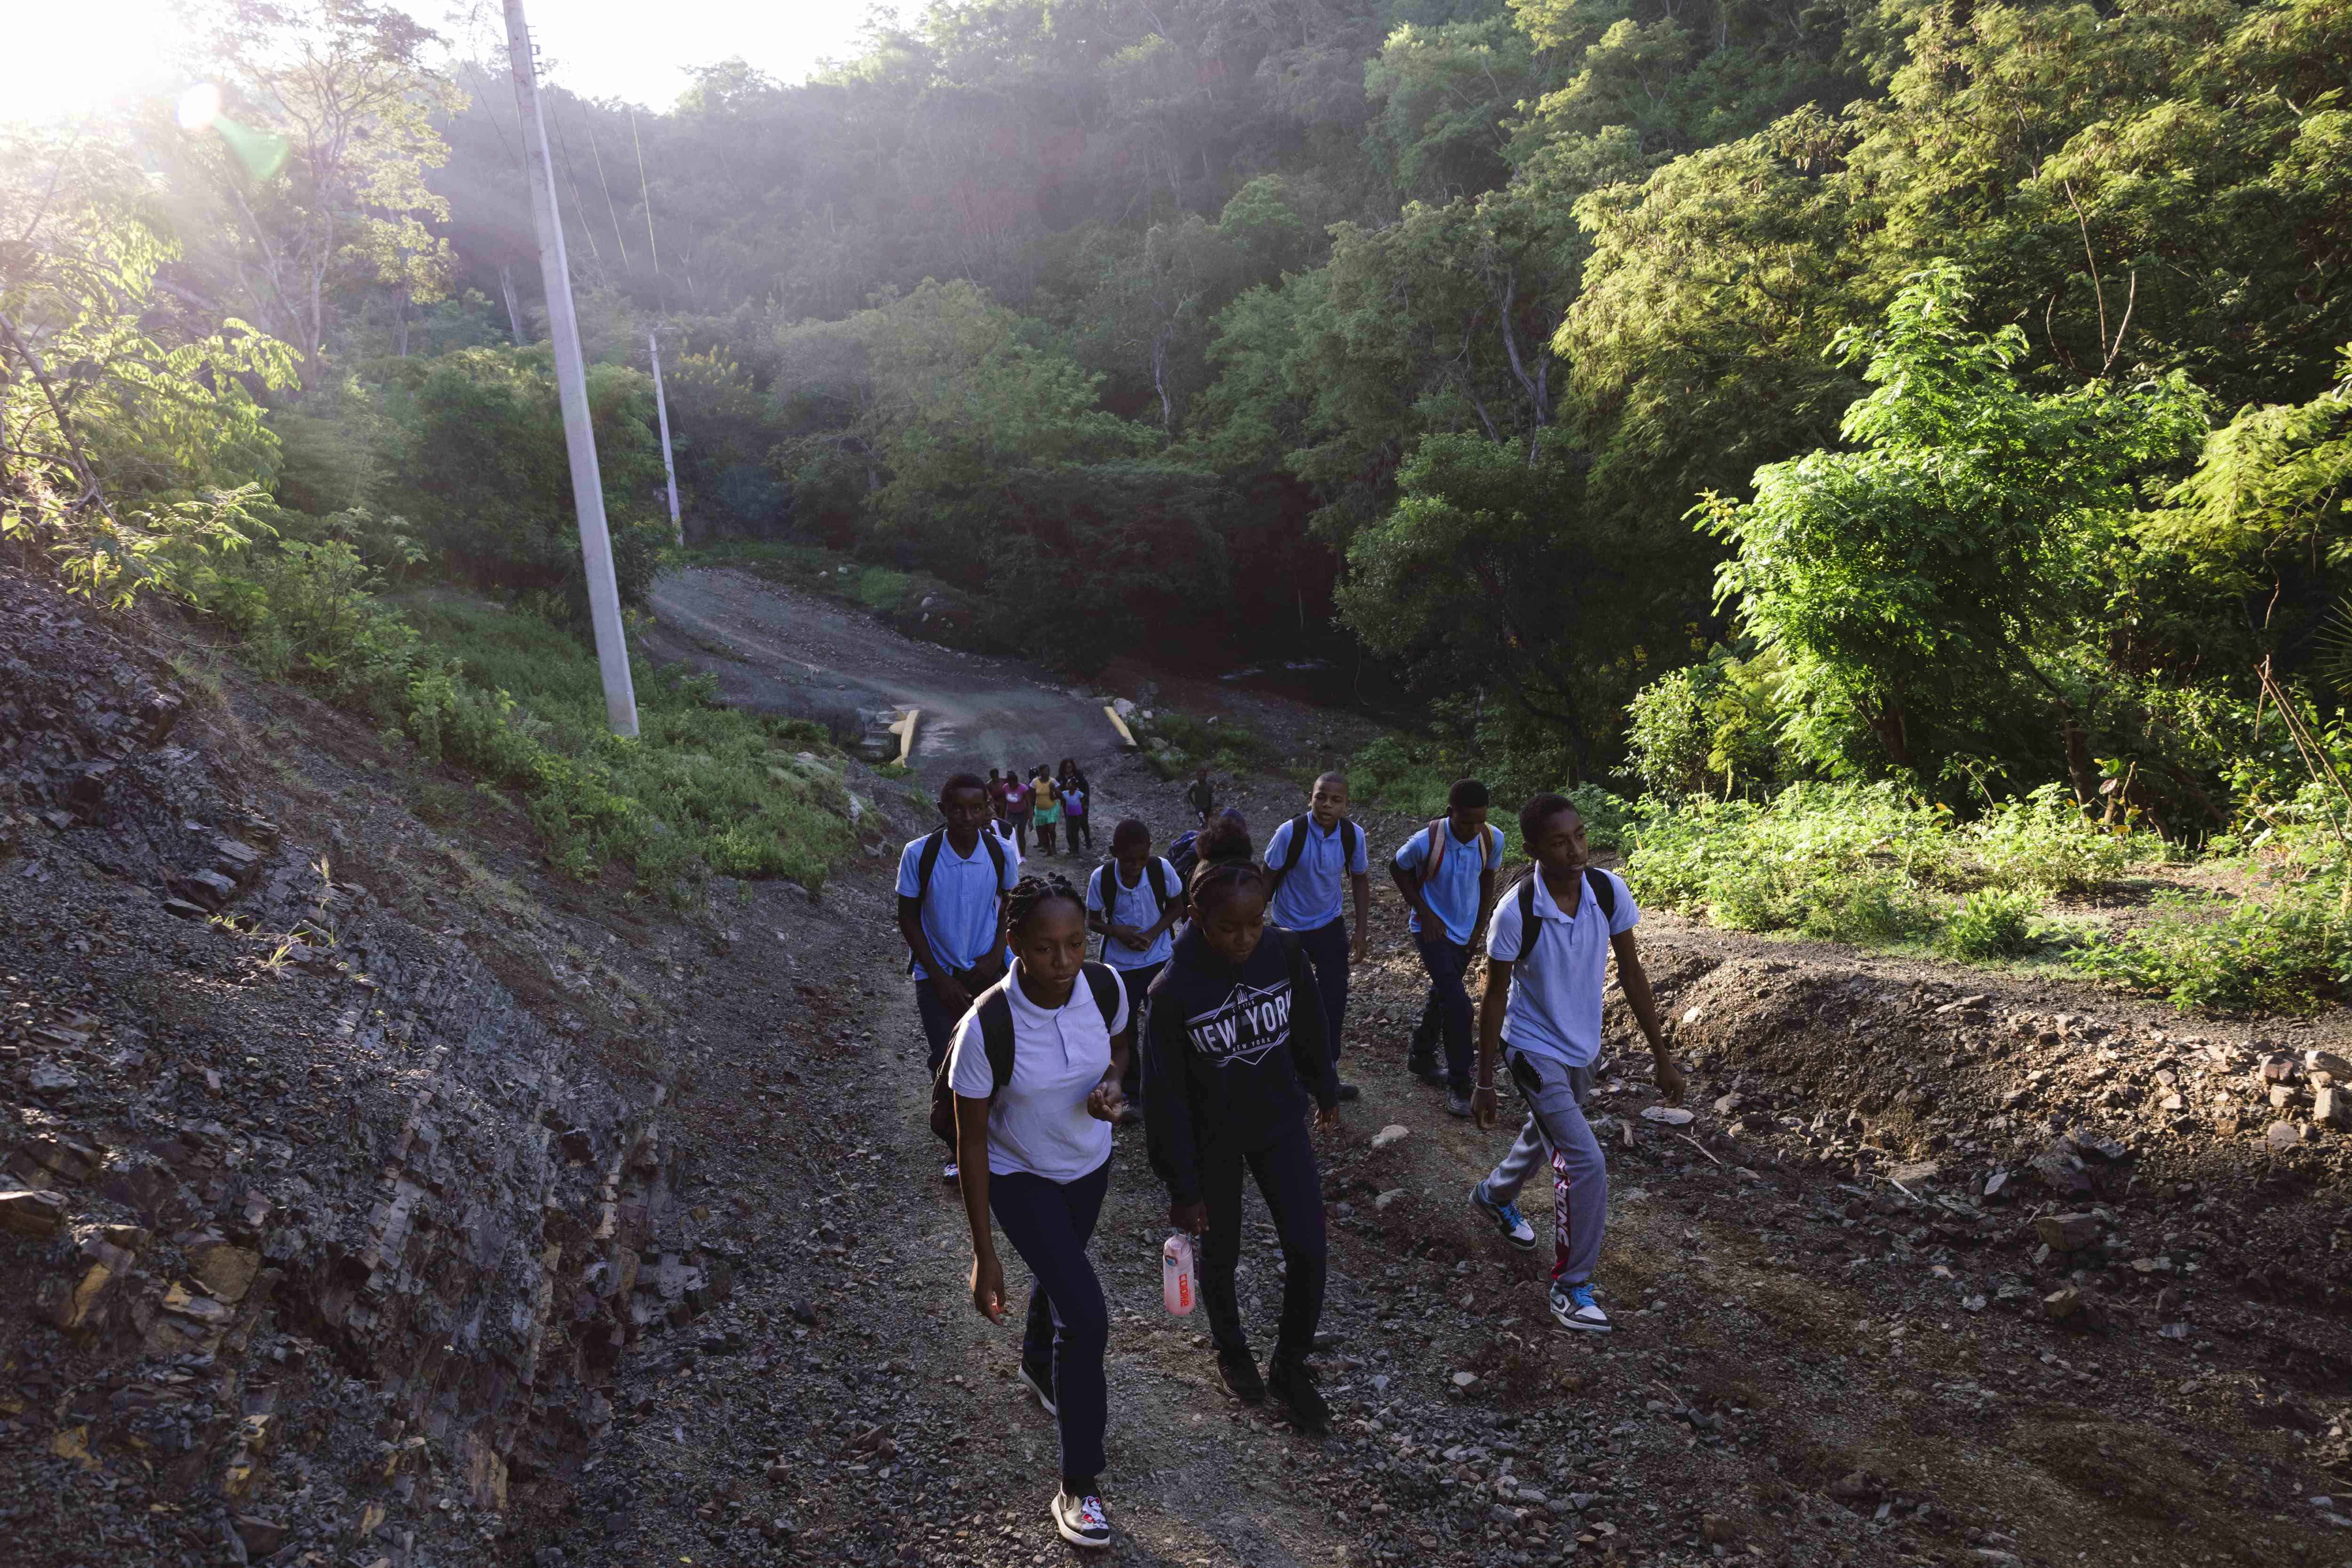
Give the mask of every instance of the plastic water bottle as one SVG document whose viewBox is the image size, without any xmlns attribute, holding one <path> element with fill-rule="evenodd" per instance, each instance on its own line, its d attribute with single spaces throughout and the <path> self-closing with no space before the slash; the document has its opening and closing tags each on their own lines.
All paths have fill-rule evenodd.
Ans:
<svg viewBox="0 0 2352 1568">
<path fill-rule="evenodd" d="M 1197 1296 L 1193 1254 L 1191 1237 L 1180 1232 L 1170 1237 L 1163 1245 L 1163 1301 L 1167 1310 L 1173 1315 L 1189 1315 L 1193 1310 Z"/>
</svg>

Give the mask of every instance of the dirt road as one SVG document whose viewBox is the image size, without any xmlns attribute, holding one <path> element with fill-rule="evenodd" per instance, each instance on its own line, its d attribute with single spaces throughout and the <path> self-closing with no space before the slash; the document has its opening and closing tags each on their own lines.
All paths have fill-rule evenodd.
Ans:
<svg viewBox="0 0 2352 1568">
<path fill-rule="evenodd" d="M 723 696 L 740 705 L 814 717 L 847 706 L 914 708 L 919 712 L 914 764 L 928 786 L 956 771 L 1015 766 L 1024 771 L 1074 756 L 1090 768 L 1118 750 L 1119 738 L 1098 705 L 1085 702 L 1017 662 L 961 652 L 901 636 L 867 616 L 833 601 L 801 594 L 732 569 L 697 567 L 664 574 L 651 596 L 661 624 L 687 641 L 665 647 L 719 676 Z"/>
<path fill-rule="evenodd" d="M 1541 1302 L 1549 1251 L 1510 1252 L 1463 1199 L 1509 1136 L 1455 1122 L 1401 1062 L 1422 989 L 1394 892 L 1382 886 L 1350 1016 L 1348 1073 L 1364 1090 L 1339 1133 L 1318 1137 L 1334 1242 L 1322 1375 L 1340 1419 L 1312 1441 L 1223 1397 L 1198 1321 L 1168 1319 L 1154 1289 L 1166 1197 L 1125 1135 L 1093 1253 L 1112 1302 L 1110 1472 L 1118 1562 L 1217 1568 L 1403 1563 L 1509 1568 L 1538 1563 L 2047 1565 L 2343 1561 L 2336 1492 L 2352 1474 L 2352 1348 L 2327 1237 L 2343 1235 L 2341 1151 L 2317 1131 L 2288 1159 L 2239 1131 L 2269 1089 L 2240 1082 L 2265 1039 L 2245 1025 L 2189 1021 L 2091 988 L 1726 934 L 1654 914 L 1643 941 L 1694 1079 L 1689 1125 L 1650 1121 L 1645 1057 L 1613 1005 L 1614 1079 L 1603 1100 L 1614 1198 L 1600 1282 L 1620 1331 L 1603 1340 L 1556 1331 Z M 714 1040 L 672 1123 L 708 1177 L 698 1209 L 747 1265 L 731 1300 L 624 1369 L 615 1431 L 581 1490 L 566 1561 L 991 1564 L 1072 1562 L 1045 1521 L 1054 1433 L 1013 1380 L 1017 1334 L 970 1311 L 962 1219 L 924 1123 L 920 1047 L 878 868 L 827 888 L 822 926 L 794 931 L 794 988 L 737 972 L 780 999 L 771 1037 Z M 1279 1300 L 1279 1256 L 1253 1198 L 1240 1296 L 1262 1345 Z M 1165 837 L 1184 818 L 1177 787 L 1115 759 L 1096 778 Z M 969 715 L 1051 712 L 1023 677 L 987 689 L 976 671 L 942 692 Z M 1227 787 L 1261 832 L 1297 808 L 1292 783 L 1255 779 Z M 938 689 L 939 650 L 875 678 Z M 1528 1217 L 1549 1234 L 1549 1194 L 1531 1188 Z M 1361 813 L 1383 847 L 1410 828 Z M 2329 1025 L 2293 1042 L 2341 1047 Z M 907 650 L 866 643 L 877 668 Z"/>
</svg>

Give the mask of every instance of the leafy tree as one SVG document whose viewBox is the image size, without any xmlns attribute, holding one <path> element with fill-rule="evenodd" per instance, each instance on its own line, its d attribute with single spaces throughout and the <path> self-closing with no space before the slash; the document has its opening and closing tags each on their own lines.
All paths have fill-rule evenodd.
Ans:
<svg viewBox="0 0 2352 1568">
<path fill-rule="evenodd" d="M 1364 91 L 1378 111 L 1367 142 L 1397 193 L 1440 202 L 1493 188 L 1507 179 L 1506 121 L 1537 85 L 1534 58 L 1527 37 L 1505 16 L 1397 29 L 1365 69 Z"/>
<path fill-rule="evenodd" d="M 549 595 L 583 613 L 587 601 L 551 350 L 536 344 L 529 349 L 467 349 L 434 362 L 381 361 L 391 418 L 379 489 L 384 511 L 396 510 L 415 522 L 420 539 L 452 573 L 516 592 Z M 618 583 L 625 603 L 642 603 L 651 584 L 668 525 L 656 507 L 662 478 L 649 376 L 620 366 L 598 365 L 588 373 L 588 395 Z"/>
<path fill-rule="evenodd" d="M 2067 393 L 2036 395 L 2017 384 L 2027 346 L 2014 325 L 1986 335 L 1965 325 L 1969 297 L 1956 268 L 1942 263 L 1914 277 L 1895 299 L 1882 330 L 1841 334 L 1840 357 L 1860 363 L 1874 390 L 1848 409 L 1841 431 L 1854 450 L 1822 451 L 1759 469 L 1752 502 L 1713 494 L 1697 511 L 1705 526 L 1738 547 L 1717 580 L 1745 627 L 1787 661 L 1780 692 L 1793 711 L 1790 736 L 1823 766 L 1853 767 L 1853 722 L 1867 728 L 1881 764 L 1928 782 L 1950 758 L 2065 768 L 2085 799 L 2097 787 L 2089 748 L 2095 707 L 2112 680 L 2084 650 L 2116 580 L 2137 482 L 2177 463 L 2202 427 L 2204 400 L 2178 374 L 2126 389 L 2098 381 Z"/>
<path fill-rule="evenodd" d="M 447 154 L 432 116 L 457 109 L 463 95 L 423 63 L 436 37 L 398 8 L 353 0 L 212 0 L 201 14 L 200 63 L 221 73 L 231 97 L 221 115 L 200 131 L 187 155 L 211 186 L 218 207 L 184 226 L 195 237 L 190 260 L 223 314 L 239 305 L 295 349 L 305 384 L 317 384 L 345 289 L 373 283 L 392 286 L 405 302 L 429 303 L 443 296 L 449 247 L 428 226 L 450 212 L 425 178 Z"/>
<path fill-rule="evenodd" d="M 163 317 L 157 280 L 177 248 L 117 205 L 135 189 L 135 173 L 94 156 L 60 145 L 24 143 L 0 165 L 0 206 L 26 216 L 17 239 L 0 248 L 0 537 L 29 547 L 50 561 L 80 593 L 122 605 L 145 587 L 181 588 L 189 554 L 246 543 L 251 510 L 279 452 L 251 390 L 289 385 L 293 369 L 286 346 L 233 320 L 189 336 L 148 327 Z M 89 182 L 60 197 L 59 184 L 71 160 Z"/>
<path fill-rule="evenodd" d="M 1584 773 L 1612 747 L 1621 703 L 1632 693 L 1639 634 L 1628 626 L 1628 610 L 1638 604 L 1622 544 L 1594 530 L 1579 504 L 1580 486 L 1562 434 L 1553 429 L 1523 445 L 1465 433 L 1427 436 L 1400 472 L 1396 504 L 1385 516 L 1354 534 L 1338 601 L 1343 621 L 1374 651 L 1410 662 L 1424 689 L 1454 696 L 1488 689 L 1550 729 Z"/>
<path fill-rule="evenodd" d="M 1838 168 L 1849 137 L 1833 121 L 1809 110 L 1754 136 L 1675 160 L 1641 184 L 1603 186 L 1578 203 L 1577 216 L 1591 237 L 1582 289 L 1566 312 L 1554 347 L 1572 368 L 1577 431 L 1593 452 L 1592 504 L 1627 527 L 1663 528 L 1703 489 L 1731 490 L 1759 465 L 1831 439 L 1841 410 L 1861 390 L 1850 373 L 1822 356 L 1839 330 L 1859 319 L 1861 259 L 1848 242 L 1860 217 Z"/>
<path fill-rule="evenodd" d="M 2207 437 L 2196 468 L 2137 523 L 2138 536 L 2158 559 L 2179 558 L 2202 596 L 2233 599 L 2245 623 L 2260 626 L 2262 650 L 2278 655 L 2281 673 L 2293 673 L 2324 657 L 2332 683 L 2348 690 L 2341 648 L 2342 603 L 2352 562 L 2352 345 L 2346 346 L 2336 385 L 2305 404 L 2249 405 Z M 2174 648 L 2192 644 L 2196 628 L 2183 626 L 2159 640 Z"/>
</svg>

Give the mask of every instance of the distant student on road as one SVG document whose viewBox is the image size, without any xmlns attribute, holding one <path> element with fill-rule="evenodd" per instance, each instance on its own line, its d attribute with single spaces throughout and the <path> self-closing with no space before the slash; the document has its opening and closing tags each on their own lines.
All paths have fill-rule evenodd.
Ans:
<svg viewBox="0 0 2352 1568">
<path fill-rule="evenodd" d="M 935 1078 L 958 1019 L 971 1006 L 974 997 L 1003 976 L 1004 900 L 1017 879 L 1018 858 L 1008 854 L 996 834 L 986 830 L 991 814 L 982 780 L 969 773 L 953 775 L 943 784 L 937 804 L 946 826 L 904 847 L 897 885 L 898 926 L 908 949 L 918 1011 L 927 1043 L 928 1071 Z M 942 1173 L 944 1179 L 956 1180 L 957 1165 L 950 1161 Z"/>
<path fill-rule="evenodd" d="M 1451 786 L 1447 816 L 1425 826 L 1397 849 L 1390 867 L 1392 879 L 1412 911 L 1411 928 L 1430 982 L 1423 1016 L 1412 1037 L 1407 1068 L 1423 1081 L 1448 1088 L 1447 1110 L 1464 1118 L 1471 1113 L 1474 1017 L 1464 982 L 1483 913 L 1491 906 L 1504 847 L 1502 832 L 1487 824 L 1490 797 L 1485 784 L 1465 778 Z M 1446 1054 L 1444 1071 L 1437 1067 L 1435 1050 L 1441 1038 Z"/>
<path fill-rule="evenodd" d="M 1252 860 L 1202 858 L 1188 888 L 1194 921 L 1150 990 L 1144 1053 L 1147 1148 L 1154 1168 L 1170 1189 L 1170 1223 L 1203 1237 L 1200 1287 L 1223 1383 L 1237 1400 L 1255 1405 L 1271 1395 L 1302 1431 L 1321 1431 L 1329 1413 L 1307 1363 L 1322 1308 L 1328 1263 L 1321 1181 L 1305 1121 L 1311 1099 L 1325 1127 L 1337 1126 L 1338 1078 L 1323 1047 L 1321 1010 L 1296 939 L 1266 927 L 1267 873 Z M 1235 1296 L 1244 1171 L 1255 1179 L 1275 1221 L 1285 1265 L 1283 1304 L 1275 1350 L 1262 1379 L 1251 1353 Z"/>
<path fill-rule="evenodd" d="M 1033 797 L 1032 822 L 1037 835 L 1040 855 L 1056 855 L 1055 830 L 1061 816 L 1061 805 L 1058 786 L 1049 770 L 1042 763 L 1034 770 L 1030 783 Z"/>
<path fill-rule="evenodd" d="M 1333 771 L 1318 777 L 1310 795 L 1308 812 L 1275 828 L 1266 844 L 1265 862 L 1273 885 L 1270 916 L 1275 925 L 1297 935 L 1313 967 L 1324 1011 L 1328 1052 L 1335 1065 L 1341 1052 L 1351 962 L 1369 962 L 1370 868 L 1362 829 L 1348 818 L 1349 796 L 1346 775 Z M 1342 882 L 1352 889 L 1356 923 L 1352 950 L 1342 907 Z M 1344 1102 L 1358 1098 L 1356 1086 L 1342 1081 L 1339 1096 Z"/>
<path fill-rule="evenodd" d="M 1131 818 L 1119 822 L 1111 837 L 1112 858 L 1095 869 L 1087 883 L 1086 902 L 1089 928 L 1103 938 L 1102 961 L 1118 973 L 1134 1010 L 1140 1016 L 1144 994 L 1169 959 L 1172 946 L 1171 930 L 1186 907 L 1181 883 L 1170 861 L 1152 856 L 1150 830 L 1141 820 Z M 1141 1100 L 1139 1052 L 1122 1087 L 1130 1101 Z"/>
<path fill-rule="evenodd" d="M 1124 990 L 1086 960 L 1086 914 L 1071 884 L 1055 876 L 1024 879 L 1009 900 L 1009 934 L 1014 954 L 1013 973 L 989 989 L 959 1026 L 950 1065 L 964 1201 L 973 1252 L 970 1279 L 972 1305 L 993 1322 L 1003 1321 L 1007 1289 L 991 1228 L 991 1215 L 1035 1278 L 1027 1314 L 1019 1378 L 1058 1425 L 1061 1482 L 1050 1510 L 1061 1538 L 1084 1549 L 1108 1547 L 1112 1536 L 1099 1494 L 1099 1475 L 1106 1467 L 1108 1307 L 1087 1248 L 1107 1194 L 1114 1123 L 1123 1107 L 1119 1083 L 1131 1050 L 1130 1014 Z"/>
<path fill-rule="evenodd" d="M 1584 1114 L 1601 1045 L 1604 974 L 1613 951 L 1624 995 L 1654 1054 L 1657 1089 L 1670 1101 L 1682 1098 L 1685 1077 L 1668 1053 L 1653 994 L 1632 932 L 1640 914 L 1623 880 L 1589 864 L 1584 822 L 1573 803 L 1557 794 L 1538 794 L 1520 812 L 1521 840 L 1536 865 L 1495 904 L 1487 930 L 1488 963 L 1482 1004 L 1473 1115 L 1479 1129 L 1492 1128 L 1496 1119 L 1495 1058 L 1503 1056 L 1530 1110 L 1509 1154 L 1470 1194 L 1471 1200 L 1517 1247 L 1533 1248 L 1535 1233 L 1516 1207 L 1516 1195 L 1538 1166 L 1549 1162 L 1555 1177 L 1555 1258 L 1549 1294 L 1551 1314 L 1564 1329 L 1604 1332 L 1612 1328 L 1591 1287 L 1606 1220 L 1607 1182 L 1603 1154 Z"/>
<path fill-rule="evenodd" d="M 1205 827 L 1215 809 L 1214 790 L 1210 779 L 1210 768 L 1202 765 L 1187 789 L 1185 797 L 1188 804 L 1198 816 L 1198 826 Z"/>
<path fill-rule="evenodd" d="M 1000 784 L 1001 816 L 1024 857 L 1028 854 L 1030 816 L 1033 799 L 1029 784 L 1016 768 L 1008 767 L 1003 773 Z"/>
<path fill-rule="evenodd" d="M 1091 829 L 1093 808 L 1090 783 L 1074 760 L 1066 758 L 1061 763 L 1057 782 L 1063 802 L 1067 848 L 1074 855 L 1079 852 L 1083 837 L 1085 849 L 1090 854 L 1094 848 Z"/>
</svg>

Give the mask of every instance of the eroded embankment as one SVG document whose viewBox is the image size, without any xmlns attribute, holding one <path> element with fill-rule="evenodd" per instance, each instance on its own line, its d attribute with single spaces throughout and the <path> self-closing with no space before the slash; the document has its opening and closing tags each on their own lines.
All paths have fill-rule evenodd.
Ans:
<svg viewBox="0 0 2352 1568">
<path fill-rule="evenodd" d="M 109 623 L 24 577 L 0 573 L 0 1528 L 16 1562 L 275 1561 L 489 1531 L 517 1492 L 565 1466 L 612 1414 L 605 1392 L 623 1348 L 644 1326 L 726 1286 L 722 1266 L 698 1254 L 657 1122 L 662 1073 L 638 1000 L 564 1005 L 542 961 L 457 923 L 425 930 L 425 906 L 366 884 L 404 879 L 402 844 L 352 824 L 226 709 L 192 699 L 134 623 Z"/>
</svg>

